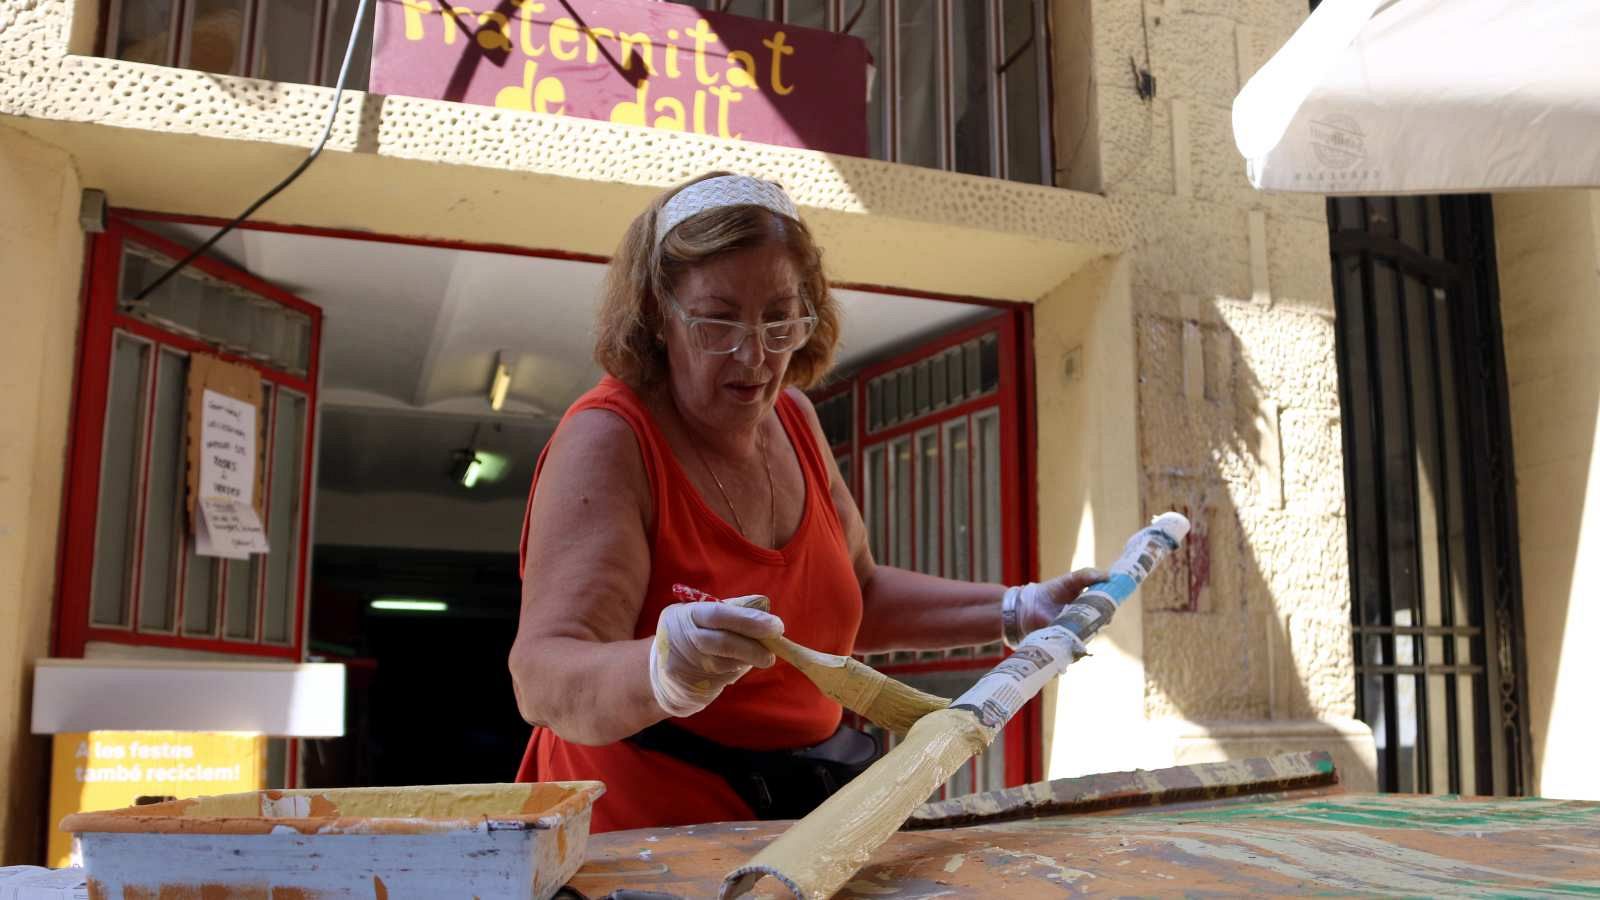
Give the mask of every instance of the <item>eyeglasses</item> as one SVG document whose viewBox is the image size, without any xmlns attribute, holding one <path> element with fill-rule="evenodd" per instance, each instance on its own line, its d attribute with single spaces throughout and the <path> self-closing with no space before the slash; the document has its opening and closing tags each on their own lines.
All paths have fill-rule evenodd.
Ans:
<svg viewBox="0 0 1600 900">
<path fill-rule="evenodd" d="M 784 353 L 797 351 L 805 345 L 814 331 L 818 320 L 809 302 L 805 303 L 808 315 L 752 326 L 739 321 L 689 315 L 673 297 L 667 296 L 667 300 L 674 311 L 685 324 L 690 336 L 691 344 L 699 351 L 714 355 L 728 355 L 738 351 L 752 331 L 760 331 L 762 345 L 767 353 Z"/>
</svg>

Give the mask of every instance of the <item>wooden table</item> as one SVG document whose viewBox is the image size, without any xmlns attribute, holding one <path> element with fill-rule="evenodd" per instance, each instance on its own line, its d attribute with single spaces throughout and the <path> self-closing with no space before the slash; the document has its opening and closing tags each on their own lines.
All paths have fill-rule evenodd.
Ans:
<svg viewBox="0 0 1600 900">
<path fill-rule="evenodd" d="M 1211 894 L 1600 895 L 1600 803 L 1530 799 L 1342 793 L 1325 754 L 1295 754 L 1271 759 L 1062 780 L 924 807 L 912 823 L 877 851 L 839 898 L 1032 898 L 1094 893 L 1110 895 Z M 691 898 L 714 897 L 723 876 L 784 830 L 786 822 L 749 822 L 611 833 L 592 837 L 586 864 L 568 885 L 574 896 L 626 898 L 644 892 Z M 787 897 L 780 885 L 767 880 L 757 896 Z"/>
</svg>

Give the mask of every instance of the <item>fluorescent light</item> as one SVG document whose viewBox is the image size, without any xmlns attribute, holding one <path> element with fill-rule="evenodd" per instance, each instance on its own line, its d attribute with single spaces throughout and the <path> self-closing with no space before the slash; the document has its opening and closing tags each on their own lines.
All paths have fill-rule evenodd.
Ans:
<svg viewBox="0 0 1600 900">
<path fill-rule="evenodd" d="M 510 460 L 506 455 L 480 449 L 473 452 L 481 467 L 479 474 L 479 481 L 483 483 L 495 483 L 505 476 L 509 468 Z"/>
<path fill-rule="evenodd" d="M 508 365 L 497 356 L 496 366 L 490 390 L 489 399 L 491 409 L 497 412 L 502 409 L 511 383 L 511 371 Z"/>
<path fill-rule="evenodd" d="M 385 597 L 371 601 L 370 608 L 376 610 L 422 612 L 444 612 L 448 610 L 448 604 L 442 601 L 407 598 Z"/>
<path fill-rule="evenodd" d="M 466 488 L 473 488 L 484 476 L 492 476 L 489 466 L 485 458 L 472 448 L 466 448 L 455 451 L 454 459 L 449 472 L 449 478 Z"/>
<path fill-rule="evenodd" d="M 476 485 L 482 471 L 482 462 L 475 454 L 467 462 L 460 479 L 461 484 L 465 487 L 470 489 Z"/>
</svg>

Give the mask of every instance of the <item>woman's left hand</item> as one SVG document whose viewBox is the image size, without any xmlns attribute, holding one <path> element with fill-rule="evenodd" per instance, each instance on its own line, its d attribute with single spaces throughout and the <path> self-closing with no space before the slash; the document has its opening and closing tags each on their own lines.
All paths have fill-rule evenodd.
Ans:
<svg viewBox="0 0 1600 900">
<path fill-rule="evenodd" d="M 1066 605 L 1074 601 L 1085 589 L 1108 578 L 1108 573 L 1098 568 L 1089 567 L 1076 570 L 1050 580 L 1026 586 L 1023 590 L 1020 599 L 1021 624 L 1024 634 L 1049 625 Z"/>
</svg>

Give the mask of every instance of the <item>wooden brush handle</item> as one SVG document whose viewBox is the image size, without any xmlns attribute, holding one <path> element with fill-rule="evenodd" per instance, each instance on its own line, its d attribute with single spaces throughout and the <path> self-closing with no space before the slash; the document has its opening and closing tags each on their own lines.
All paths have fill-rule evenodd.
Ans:
<svg viewBox="0 0 1600 900">
<path fill-rule="evenodd" d="M 825 653 L 801 645 L 783 636 L 773 638 L 759 639 L 761 643 L 777 656 L 808 675 L 813 671 L 837 669 L 846 665 L 846 657 Z M 770 612 L 770 599 L 762 595 L 749 595 L 727 599 L 723 603 Z"/>
<path fill-rule="evenodd" d="M 814 672 L 838 669 L 846 666 L 848 658 L 832 654 L 821 652 L 797 643 L 783 636 L 772 638 L 759 641 L 779 658 L 791 664 L 804 673 L 809 675 Z"/>
</svg>

